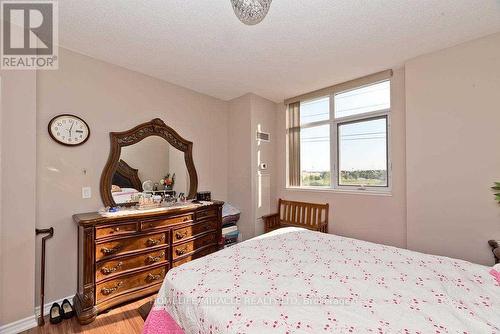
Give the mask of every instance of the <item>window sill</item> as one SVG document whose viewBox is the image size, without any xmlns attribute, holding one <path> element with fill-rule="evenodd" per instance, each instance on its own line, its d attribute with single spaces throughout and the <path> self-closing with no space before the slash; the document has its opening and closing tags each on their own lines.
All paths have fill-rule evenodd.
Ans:
<svg viewBox="0 0 500 334">
<path fill-rule="evenodd" d="M 377 196 L 392 197 L 392 193 L 391 190 L 375 190 L 369 189 L 365 190 L 351 189 L 335 189 L 331 188 L 309 187 L 286 187 L 285 190 L 288 191 L 311 192 L 328 193 L 333 193 L 353 195 L 360 195 Z"/>
</svg>

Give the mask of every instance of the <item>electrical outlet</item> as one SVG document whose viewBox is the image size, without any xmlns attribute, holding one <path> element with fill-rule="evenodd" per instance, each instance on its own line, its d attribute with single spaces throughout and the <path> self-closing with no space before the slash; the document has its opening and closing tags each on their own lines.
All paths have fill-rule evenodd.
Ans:
<svg viewBox="0 0 500 334">
<path fill-rule="evenodd" d="M 83 199 L 87 199 L 91 198 L 91 187 L 82 187 L 82 197 Z"/>
</svg>

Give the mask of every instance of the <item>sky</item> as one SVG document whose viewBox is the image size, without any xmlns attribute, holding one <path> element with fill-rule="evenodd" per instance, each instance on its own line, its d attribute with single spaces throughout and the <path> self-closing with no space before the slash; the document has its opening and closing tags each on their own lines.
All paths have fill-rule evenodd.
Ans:
<svg viewBox="0 0 500 334">
<path fill-rule="evenodd" d="M 340 165 L 340 170 L 352 170 L 385 169 L 387 164 L 386 159 L 386 119 L 382 118 L 361 122 L 344 124 L 339 126 L 340 143 L 339 147 Z M 373 111 L 390 108 L 390 81 L 380 83 L 354 90 L 337 94 L 334 103 L 336 118 L 340 118 Z M 301 169 L 309 171 L 330 171 L 330 124 L 318 125 L 320 126 L 301 128 Z M 301 125 L 313 122 L 328 121 L 329 117 L 329 96 L 311 101 L 301 102 Z"/>
</svg>

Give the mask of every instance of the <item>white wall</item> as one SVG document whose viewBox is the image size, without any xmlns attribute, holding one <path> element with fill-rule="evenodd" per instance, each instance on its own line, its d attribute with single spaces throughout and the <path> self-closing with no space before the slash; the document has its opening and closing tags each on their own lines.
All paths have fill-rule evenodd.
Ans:
<svg viewBox="0 0 500 334">
<path fill-rule="evenodd" d="M 407 163 L 408 215 L 408 247 L 414 250 L 460 258 L 484 264 L 491 264 L 493 259 L 486 240 L 500 237 L 500 207 L 495 201 L 490 187 L 500 179 L 500 156 L 498 146 L 500 142 L 500 111 L 499 107 L 500 79 L 500 33 L 411 60 L 406 65 Z"/>
<path fill-rule="evenodd" d="M 285 199 L 319 203 L 329 203 L 330 207 L 329 218 L 330 216 L 329 233 L 341 235 L 401 247 L 406 247 L 406 210 L 405 149 L 405 104 L 404 69 L 396 69 L 394 73 L 391 88 L 391 131 L 392 192 L 391 196 L 326 191 L 292 190 L 286 188 L 286 131 L 285 107 L 281 104 L 276 122 L 277 144 L 276 152 L 277 160 L 277 196 Z"/>
</svg>

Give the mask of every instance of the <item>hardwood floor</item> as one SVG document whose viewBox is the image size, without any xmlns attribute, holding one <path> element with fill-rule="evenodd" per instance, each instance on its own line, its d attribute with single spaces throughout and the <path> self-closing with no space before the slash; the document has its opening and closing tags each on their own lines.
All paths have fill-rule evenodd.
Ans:
<svg viewBox="0 0 500 334">
<path fill-rule="evenodd" d="M 109 312 L 98 315 L 95 321 L 90 324 L 82 326 L 78 323 L 76 316 L 68 320 L 63 320 L 60 324 L 54 325 L 51 324 L 46 316 L 46 324 L 42 327 L 37 327 L 21 333 L 26 334 L 41 334 L 78 333 L 101 334 L 107 333 L 126 334 L 141 333 L 144 322 L 137 309 L 150 300 L 154 298 L 153 296 L 110 310 Z"/>
</svg>

